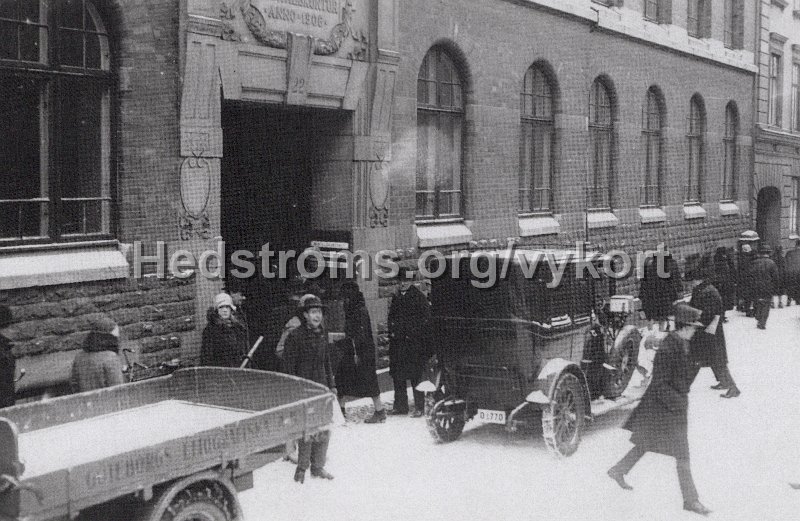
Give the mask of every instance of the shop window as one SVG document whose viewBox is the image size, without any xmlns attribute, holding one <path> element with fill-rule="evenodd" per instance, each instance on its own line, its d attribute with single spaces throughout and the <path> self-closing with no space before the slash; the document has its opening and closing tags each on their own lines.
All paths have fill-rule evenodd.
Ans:
<svg viewBox="0 0 800 521">
<path fill-rule="evenodd" d="M 723 139 L 724 151 L 723 181 L 722 192 L 722 200 L 727 201 L 733 201 L 737 198 L 736 187 L 738 180 L 738 166 L 737 141 L 739 129 L 739 120 L 737 107 L 734 102 L 729 102 L 726 108 L 725 121 L 725 130 Z"/>
<path fill-rule="evenodd" d="M 642 133 L 645 161 L 644 183 L 640 200 L 643 206 L 657 206 L 661 204 L 662 171 L 663 171 L 662 154 L 664 116 L 663 103 L 658 89 L 651 87 L 647 93 L 642 119 Z"/>
<path fill-rule="evenodd" d="M 541 66 L 536 65 L 529 68 L 524 78 L 521 95 L 520 181 L 519 193 L 521 213 L 548 212 L 552 210 L 552 187 L 554 172 L 555 131 L 554 122 L 554 88 L 550 79 Z"/>
<path fill-rule="evenodd" d="M 463 83 L 453 60 L 443 48 L 435 47 L 425 56 L 418 75 L 417 106 L 417 161 L 416 220 L 451 219 L 463 217 L 462 198 L 462 139 L 464 120 Z"/>
<path fill-rule="evenodd" d="M 4 167 L 0 172 L 0 245 L 36 242 L 53 242 L 105 238 L 111 235 L 110 114 L 110 58 L 108 38 L 104 24 L 97 10 L 89 0 L 40 1 L 22 0 L 2 0 L 0 4 L 0 138 L 0 162 Z"/>
<path fill-rule="evenodd" d="M 711 30 L 711 0 L 688 0 L 687 27 L 687 31 L 690 36 L 697 38 L 709 38 Z"/>
<path fill-rule="evenodd" d="M 782 124 L 782 95 L 783 73 L 783 55 L 774 52 L 770 54 L 769 81 L 769 85 L 768 89 L 769 101 L 768 106 L 769 110 L 768 115 L 768 124 L 780 127 Z"/>
<path fill-rule="evenodd" d="M 590 142 L 590 149 L 592 165 L 592 178 L 589 190 L 589 209 L 611 209 L 611 194 L 613 175 L 614 120 L 613 116 L 612 95 L 609 88 L 603 80 L 597 79 L 593 83 L 590 93 L 589 120 Z"/>
<path fill-rule="evenodd" d="M 687 133 L 688 181 L 686 198 L 686 202 L 695 203 L 702 201 L 702 188 L 704 180 L 705 130 L 705 114 L 702 99 L 696 94 L 691 98 Z"/>
</svg>

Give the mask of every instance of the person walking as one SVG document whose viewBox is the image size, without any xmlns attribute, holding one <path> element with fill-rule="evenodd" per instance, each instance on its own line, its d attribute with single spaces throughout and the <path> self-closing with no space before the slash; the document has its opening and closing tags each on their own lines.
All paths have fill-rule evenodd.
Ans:
<svg viewBox="0 0 800 521">
<path fill-rule="evenodd" d="M 413 392 L 415 409 L 412 417 L 420 417 L 424 415 L 424 394 L 416 389 L 429 356 L 427 343 L 428 329 L 430 321 L 430 303 L 423 293 L 413 284 L 418 275 L 416 270 L 401 267 L 399 272 L 400 288 L 391 301 L 388 316 L 390 373 L 394 384 L 394 406 L 390 414 L 397 415 L 408 414 L 409 410 L 406 382 L 410 380 Z"/>
<path fill-rule="evenodd" d="M 119 357 L 119 340 L 120 330 L 116 323 L 108 317 L 102 317 L 93 326 L 82 346 L 82 350 L 76 356 L 72 365 L 70 383 L 73 392 L 82 392 L 114 386 L 125 383 L 122 367 Z"/>
<path fill-rule="evenodd" d="M 800 237 L 794 235 L 789 237 L 795 239 L 795 246 L 787 251 L 784 260 L 784 284 L 786 288 L 788 305 L 793 299 L 796 303 L 800 303 Z"/>
<path fill-rule="evenodd" d="M 784 253 L 781 245 L 776 245 L 772 254 L 770 257 L 776 265 L 778 272 L 778 278 L 775 289 L 775 297 L 777 297 L 777 308 L 783 308 L 783 296 L 786 295 L 785 284 L 785 262 Z M 776 308 L 775 299 L 771 303 L 772 308 Z"/>
<path fill-rule="evenodd" d="M 711 282 L 718 291 L 721 297 L 723 309 L 722 322 L 727 322 L 726 312 L 734 309 L 736 302 L 736 272 L 732 256 L 729 252 L 728 248 L 722 247 L 718 247 L 715 251 L 713 259 L 713 278 Z"/>
<path fill-rule="evenodd" d="M 713 268 L 714 262 L 710 257 L 704 257 L 692 278 L 695 285 L 692 292 L 689 304 L 702 312 L 700 320 L 704 327 L 696 332 L 690 342 L 689 358 L 691 364 L 689 378 L 690 387 L 702 367 L 711 367 L 718 383 L 711 388 L 715 390 L 727 390 L 721 396 L 725 398 L 735 398 L 741 394 L 728 368 L 727 352 L 722 319 L 724 312 L 723 300 L 718 291 L 710 281 L 715 279 Z"/>
<path fill-rule="evenodd" d="M 754 298 L 752 294 L 752 281 L 750 280 L 749 271 L 756 254 L 753 250 L 750 244 L 742 244 L 738 257 L 737 297 L 738 301 L 738 310 L 745 313 L 746 317 L 754 317 Z"/>
<path fill-rule="evenodd" d="M 661 331 L 665 331 L 668 324 L 668 318 L 672 310 L 672 303 L 682 297 L 683 293 L 682 281 L 679 268 L 671 256 L 664 256 L 663 270 L 666 277 L 659 276 L 659 261 L 653 257 L 648 257 L 645 261 L 643 268 L 643 274 L 639 289 L 639 297 L 642 303 L 642 310 L 647 320 L 657 323 Z"/>
<path fill-rule="evenodd" d="M 346 348 L 344 352 L 340 353 L 341 357 L 336 377 L 337 388 L 339 392 L 340 404 L 345 396 L 362 397 L 370 397 L 374 403 L 375 412 L 363 422 L 369 424 L 382 423 L 386 421 L 386 412 L 380 396 L 380 392 L 377 378 L 375 357 L 376 353 L 370 317 L 366 307 L 364 297 L 357 284 L 353 281 L 346 281 L 341 288 L 341 295 L 344 301 L 345 338 L 343 343 Z"/>
<path fill-rule="evenodd" d="M 200 365 L 205 366 L 230 367 L 238 367 L 247 355 L 248 351 L 248 330 L 246 324 L 236 313 L 236 308 L 230 295 L 226 293 L 220 293 L 214 299 L 213 305 L 207 312 L 207 324 L 202 334 Z"/>
<path fill-rule="evenodd" d="M 0 304 L 0 408 L 15 406 L 15 381 L 16 365 L 12 350 L 12 343 L 3 333 L 5 329 L 12 323 L 13 317 L 10 308 Z"/>
<path fill-rule="evenodd" d="M 771 249 L 769 245 L 763 245 L 759 250 L 758 256 L 752 261 L 749 267 L 747 275 L 751 296 L 755 301 L 755 317 L 757 320 L 757 327 L 760 329 L 766 329 L 766 324 L 769 316 L 772 298 L 776 291 L 779 281 L 778 269 L 774 262 L 770 259 Z"/>
<path fill-rule="evenodd" d="M 623 478 L 648 451 L 675 457 L 684 510 L 706 515 L 712 512 L 701 503 L 691 474 L 688 438 L 688 396 L 690 383 L 688 376 L 688 343 L 697 329 L 704 326 L 699 320 L 702 311 L 682 303 L 675 306 L 675 330 L 668 333 L 657 352 L 654 362 L 653 377 L 639 404 L 624 425 L 625 429 L 631 431 L 631 437 L 634 447 L 615 465 L 607 473 L 621 488 L 629 490 L 633 488 Z"/>
<path fill-rule="evenodd" d="M 313 381 L 329 387 L 333 393 L 337 394 L 331 363 L 327 332 L 323 323 L 323 312 L 324 306 L 320 298 L 311 294 L 301 297 L 302 305 L 303 325 L 291 331 L 286 340 L 284 353 L 283 368 L 286 373 Z M 298 461 L 294 479 L 298 483 L 304 483 L 306 471 L 311 468 L 311 476 L 330 480 L 334 477 L 324 469 L 330 437 L 329 431 L 323 431 L 306 438 L 298 440 Z"/>
</svg>

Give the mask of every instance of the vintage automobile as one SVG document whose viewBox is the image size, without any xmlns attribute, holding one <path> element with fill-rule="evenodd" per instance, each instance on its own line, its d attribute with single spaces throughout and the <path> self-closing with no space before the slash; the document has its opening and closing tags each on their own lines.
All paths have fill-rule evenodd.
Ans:
<svg viewBox="0 0 800 521">
<path fill-rule="evenodd" d="M 443 274 L 432 280 L 432 337 L 437 363 L 430 379 L 416 387 L 426 393 L 426 413 L 429 430 L 436 441 L 446 442 L 458 439 L 467 420 L 504 424 L 510 430 L 540 420 L 546 445 L 558 455 L 569 456 L 577 450 L 586 422 L 593 418 L 593 409 L 607 411 L 615 404 L 631 403 L 632 399 L 623 395 L 636 368 L 641 335 L 634 323 L 636 298 L 615 294 L 615 280 L 604 275 L 597 279 L 591 277 L 586 262 L 599 267 L 611 260 L 597 254 L 576 256 L 574 252 L 559 250 L 518 250 L 494 252 L 473 252 L 466 256 L 451 256 L 446 259 Z M 497 282 L 490 287 L 480 289 L 474 283 L 495 267 Z M 560 284 L 554 285 L 550 264 L 558 272 L 563 270 Z"/>
<path fill-rule="evenodd" d="M 0 521 L 130 520 L 135 521 L 242 521 L 243 515 L 236 493 L 253 487 L 253 470 L 282 457 L 284 443 L 331 428 L 333 420 L 335 396 L 321 384 L 284 374 L 244 369 L 203 367 L 179 369 L 169 375 L 0 410 Z"/>
</svg>

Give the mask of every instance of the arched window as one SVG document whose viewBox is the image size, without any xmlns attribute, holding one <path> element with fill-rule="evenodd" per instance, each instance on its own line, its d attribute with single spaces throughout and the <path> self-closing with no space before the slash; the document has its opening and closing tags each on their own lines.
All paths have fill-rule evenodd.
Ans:
<svg viewBox="0 0 800 521">
<path fill-rule="evenodd" d="M 725 131 L 723 139 L 724 147 L 724 164 L 722 194 L 722 200 L 731 201 L 735 200 L 737 196 L 736 189 L 738 178 L 738 166 L 737 141 L 739 129 L 739 120 L 737 108 L 735 102 L 729 102 L 726 107 L 725 122 Z"/>
<path fill-rule="evenodd" d="M 111 232 L 110 86 L 111 82 L 109 42 L 105 24 L 91 0 L 5 0 L 0 3 L 0 139 L 0 165 L 0 245 L 23 242 L 40 242 L 84 240 L 109 236 Z"/>
<path fill-rule="evenodd" d="M 520 185 L 520 209 L 521 213 L 540 212 L 552 211 L 552 188 L 554 165 L 555 134 L 554 127 L 554 90 L 549 79 L 540 66 L 534 65 L 526 72 L 522 86 L 521 99 Z"/>
<path fill-rule="evenodd" d="M 702 100 L 699 95 L 695 95 L 691 98 L 688 122 L 687 141 L 688 173 L 688 186 L 686 200 L 688 202 L 700 202 L 702 199 L 702 188 L 704 180 L 705 132 L 705 114 Z"/>
<path fill-rule="evenodd" d="M 603 81 L 598 79 L 593 82 L 590 94 L 589 119 L 590 141 L 592 164 L 592 179 L 589 197 L 589 207 L 595 209 L 611 208 L 611 195 L 613 172 L 613 162 L 612 153 L 613 149 L 614 129 L 612 99 L 610 91 Z"/>
<path fill-rule="evenodd" d="M 641 199 L 643 206 L 657 206 L 662 204 L 661 198 L 663 165 L 662 160 L 662 151 L 663 106 L 658 90 L 651 86 L 648 90 L 643 111 L 642 125 L 643 143 L 645 155 L 644 167 L 645 165 L 643 193 Z"/>
<path fill-rule="evenodd" d="M 435 46 L 426 54 L 419 72 L 417 88 L 417 163 L 416 220 L 463 218 L 461 182 L 462 156 L 462 139 L 464 112 L 461 77 L 453 61 L 444 49 Z"/>
</svg>

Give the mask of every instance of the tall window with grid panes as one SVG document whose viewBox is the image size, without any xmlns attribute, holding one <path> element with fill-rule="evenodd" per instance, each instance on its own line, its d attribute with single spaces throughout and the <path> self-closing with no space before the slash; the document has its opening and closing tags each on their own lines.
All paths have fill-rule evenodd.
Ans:
<svg viewBox="0 0 800 521">
<path fill-rule="evenodd" d="M 112 235 L 111 112 L 112 86 L 110 49 L 106 23 L 99 8 L 89 0 L 3 0 L 0 4 L 0 142 L 0 231 L 0 245 L 80 241 L 108 238 Z"/>
<path fill-rule="evenodd" d="M 738 166 L 737 147 L 736 143 L 739 131 L 739 121 L 738 110 L 734 102 L 729 102 L 726 107 L 725 120 L 725 130 L 723 139 L 724 151 L 723 177 L 722 190 L 722 200 L 727 201 L 733 201 L 737 198 L 736 187 L 738 180 Z"/>
<path fill-rule="evenodd" d="M 686 198 L 686 202 L 693 203 L 699 203 L 702 199 L 702 188 L 704 179 L 705 129 L 705 113 L 702 99 L 696 94 L 691 98 L 688 122 L 687 136 L 688 182 Z"/>
<path fill-rule="evenodd" d="M 542 66 L 534 65 L 528 69 L 524 78 L 521 95 L 521 132 L 520 155 L 520 213 L 552 212 L 552 187 L 554 172 L 555 131 L 554 124 L 554 88 L 550 79 Z"/>
<path fill-rule="evenodd" d="M 442 47 L 434 47 L 426 55 L 419 71 L 417 89 L 417 164 L 416 217 L 417 221 L 459 219 L 463 217 L 462 194 L 462 141 L 464 114 L 463 92 L 461 76 L 452 58 Z"/>
<path fill-rule="evenodd" d="M 782 122 L 782 99 L 783 77 L 783 56 L 778 53 L 771 53 L 769 66 L 768 103 L 768 124 L 776 126 L 781 126 Z"/>
<path fill-rule="evenodd" d="M 661 204 L 662 171 L 663 167 L 662 159 L 663 121 L 663 104 L 659 92 L 655 87 L 651 87 L 647 92 L 642 121 L 642 135 L 644 150 L 644 183 L 640 200 L 642 206 L 656 206 Z"/>
<path fill-rule="evenodd" d="M 613 160 L 614 128 L 612 98 L 610 90 L 604 81 L 598 78 L 594 82 L 590 91 L 589 120 L 591 167 L 592 178 L 589 188 L 589 198 L 588 205 L 590 209 L 610 209 L 612 204 L 611 195 L 614 165 Z"/>
</svg>

